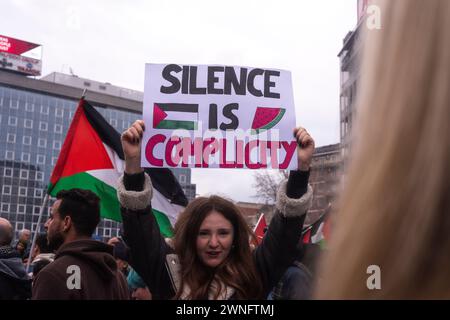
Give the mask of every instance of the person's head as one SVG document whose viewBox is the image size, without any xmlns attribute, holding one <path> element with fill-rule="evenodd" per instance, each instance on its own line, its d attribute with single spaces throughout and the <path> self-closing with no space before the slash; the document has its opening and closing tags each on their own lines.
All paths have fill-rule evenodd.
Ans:
<svg viewBox="0 0 450 320">
<path fill-rule="evenodd" d="M 53 250 L 49 247 L 46 233 L 42 233 L 37 235 L 33 254 L 32 259 L 34 259 L 37 255 L 47 253 L 52 253 Z"/>
<path fill-rule="evenodd" d="M 100 199 L 92 192 L 88 190 L 76 189 L 58 191 L 57 199 L 53 205 L 50 217 L 45 224 L 49 246 L 56 249 L 63 243 L 72 241 L 77 239 L 90 238 L 98 225 L 100 218 Z"/>
<path fill-rule="evenodd" d="M 183 270 L 183 280 L 192 290 L 192 298 L 206 298 L 208 286 L 213 277 L 217 277 L 224 283 L 235 288 L 241 297 L 252 297 L 259 292 L 260 287 L 254 287 L 254 290 L 244 286 L 256 281 L 256 270 L 252 258 L 249 242 L 249 238 L 252 233 L 241 213 L 232 202 L 218 196 L 200 197 L 193 200 L 180 215 L 175 225 L 175 233 L 174 242 L 175 250 L 179 257 Z"/>
<path fill-rule="evenodd" d="M 127 274 L 128 270 L 129 254 L 129 249 L 123 241 L 119 238 L 113 238 L 107 243 L 113 246 L 113 255 L 116 261 L 119 270 L 120 270 L 125 274 Z"/>
<path fill-rule="evenodd" d="M 450 0 L 397 0 L 381 2 L 382 30 L 366 30 L 365 50 L 361 75 L 360 93 L 356 107 L 358 111 L 357 125 L 355 133 L 356 143 L 353 148 L 344 192 L 341 199 L 335 227 L 329 248 L 329 254 L 323 261 L 323 280 L 318 289 L 318 298 L 391 298 L 395 299 L 432 298 L 450 298 L 450 238 L 448 234 L 450 227 L 450 128 L 449 124 L 450 100 Z M 368 290 L 368 268 L 373 265 L 379 266 L 381 273 L 381 290 Z"/>
<path fill-rule="evenodd" d="M 7 219 L 1 218 L 0 219 L 0 246 L 6 246 L 11 245 L 11 243 L 13 239 L 13 229 L 11 224 Z"/>
<path fill-rule="evenodd" d="M 19 237 L 18 241 L 16 245 L 16 250 L 23 256 L 29 244 L 29 242 L 31 235 L 31 231 L 28 229 L 23 229 L 18 232 Z"/>
<path fill-rule="evenodd" d="M 19 231 L 19 241 L 24 242 L 22 243 L 27 243 L 30 239 L 31 235 L 31 231 L 28 229 L 21 229 L 23 230 Z"/>
</svg>

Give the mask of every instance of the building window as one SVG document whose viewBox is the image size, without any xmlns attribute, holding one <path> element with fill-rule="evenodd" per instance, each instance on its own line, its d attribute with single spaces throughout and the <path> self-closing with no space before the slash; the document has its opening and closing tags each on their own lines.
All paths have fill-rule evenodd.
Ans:
<svg viewBox="0 0 450 320">
<path fill-rule="evenodd" d="M 117 125 L 117 120 L 115 119 L 110 119 L 110 122 L 111 126 L 116 127 Z"/>
<path fill-rule="evenodd" d="M 28 180 L 29 176 L 29 170 L 25 169 L 21 169 L 20 172 L 20 179 Z"/>
<path fill-rule="evenodd" d="M 34 112 L 34 104 L 30 103 L 27 102 L 25 105 L 25 110 L 28 112 Z"/>
<path fill-rule="evenodd" d="M 111 235 L 111 229 L 109 228 L 105 228 L 103 231 L 104 238 L 105 237 L 110 237 Z"/>
<path fill-rule="evenodd" d="M 27 195 L 27 187 L 19 187 L 19 196 L 23 196 L 26 197 Z"/>
<path fill-rule="evenodd" d="M 52 166 L 56 165 L 57 159 L 57 157 L 52 157 L 52 162 L 51 160 Z"/>
<path fill-rule="evenodd" d="M 64 113 L 64 110 L 60 108 L 56 108 L 56 112 L 55 113 L 56 117 L 58 117 L 62 118 Z"/>
<path fill-rule="evenodd" d="M 20 214 L 25 214 L 26 212 L 26 205 L 20 204 L 17 207 L 17 213 Z"/>
<path fill-rule="evenodd" d="M 186 184 L 186 175 L 182 174 L 181 173 L 179 177 L 180 183 L 185 184 Z"/>
<path fill-rule="evenodd" d="M 42 189 L 37 188 L 35 189 L 34 190 L 34 197 L 37 198 L 42 198 Z"/>
<path fill-rule="evenodd" d="M 23 136 L 23 144 L 26 145 L 31 145 L 32 138 L 30 137 L 32 136 Z"/>
<path fill-rule="evenodd" d="M 30 162 L 30 153 L 25 153 L 25 152 L 21 154 L 21 161 L 26 163 Z"/>
<path fill-rule="evenodd" d="M 15 155 L 14 152 L 15 151 L 11 151 L 7 150 L 5 154 L 5 160 L 14 160 Z"/>
<path fill-rule="evenodd" d="M 85 87 L 90 87 L 91 85 L 91 83 L 86 81 L 83 83 Z"/>
<path fill-rule="evenodd" d="M 46 122 L 40 122 L 39 125 L 39 130 L 42 131 L 47 131 L 48 129 L 48 123 Z"/>
<path fill-rule="evenodd" d="M 103 85 L 99 85 L 99 89 L 102 90 L 106 90 L 106 86 Z"/>
<path fill-rule="evenodd" d="M 9 116 L 8 121 L 8 125 L 13 126 L 17 126 L 17 117 L 11 116 Z"/>
<path fill-rule="evenodd" d="M 38 181 L 43 181 L 44 179 L 44 173 L 40 171 L 36 171 L 35 176 L 35 180 Z"/>
<path fill-rule="evenodd" d="M 13 173 L 13 169 L 11 168 L 4 167 L 4 177 L 12 177 Z"/>
<path fill-rule="evenodd" d="M 10 108 L 13 109 L 18 109 L 19 102 L 20 101 L 11 99 L 10 102 Z"/>
<path fill-rule="evenodd" d="M 34 232 L 35 232 L 37 227 L 37 223 L 32 223 L 32 226 L 31 231 Z"/>
<path fill-rule="evenodd" d="M 41 106 L 40 112 L 42 113 L 40 114 L 48 115 L 49 113 L 49 107 L 47 106 Z"/>
<path fill-rule="evenodd" d="M 1 203 L 1 212 L 6 213 L 10 213 L 10 204 L 8 203 Z"/>
<path fill-rule="evenodd" d="M 45 155 L 38 154 L 37 157 L 37 164 L 44 165 L 45 163 L 46 158 Z"/>
<path fill-rule="evenodd" d="M 38 206 L 33 206 L 33 214 L 35 215 L 39 215 L 40 211 L 40 207 Z"/>
<path fill-rule="evenodd" d="M 54 128 L 54 132 L 57 133 L 61 134 L 62 132 L 62 125 L 58 124 L 55 124 Z"/>
<path fill-rule="evenodd" d="M 61 142 L 57 140 L 54 140 L 53 143 L 53 149 L 58 150 L 60 150 L 61 146 Z"/>
<path fill-rule="evenodd" d="M 2 192 L 3 195 L 11 195 L 11 186 L 7 185 L 3 185 Z"/>
<path fill-rule="evenodd" d="M 15 227 L 15 230 L 20 230 L 24 229 L 24 222 L 16 222 L 15 225 L 16 229 Z"/>
<path fill-rule="evenodd" d="M 39 138 L 38 141 L 38 147 L 46 148 L 47 144 L 47 140 L 43 138 Z"/>
<path fill-rule="evenodd" d="M 32 129 L 33 127 L 33 120 L 29 119 L 25 119 L 24 122 L 24 127 L 28 129 Z"/>
<path fill-rule="evenodd" d="M 7 142 L 10 143 L 15 143 L 16 141 L 16 135 L 12 133 L 8 133 L 7 136 Z"/>
</svg>

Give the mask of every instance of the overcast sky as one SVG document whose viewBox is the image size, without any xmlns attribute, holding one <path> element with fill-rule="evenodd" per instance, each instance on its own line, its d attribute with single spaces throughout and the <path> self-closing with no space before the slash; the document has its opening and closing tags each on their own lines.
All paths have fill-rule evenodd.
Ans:
<svg viewBox="0 0 450 320">
<path fill-rule="evenodd" d="M 180 0 L 153 1 L 85 0 L 72 1 L 58 0 L 7 0 L 1 4 L 0 34 L 13 37 L 43 45 L 43 75 L 56 71 L 69 73 L 69 66 L 78 76 L 142 91 L 144 87 L 144 63 L 217 64 L 283 69 L 290 70 L 292 74 L 297 124 L 306 127 L 316 140 L 316 145 L 321 146 L 339 142 L 339 62 L 337 55 L 342 47 L 342 38 L 356 26 L 356 0 L 290 1 L 242 0 L 212 1 Z M 249 171 L 206 169 L 194 169 L 192 182 L 197 184 L 197 194 L 221 193 L 237 201 L 254 201 L 253 173 Z"/>
</svg>

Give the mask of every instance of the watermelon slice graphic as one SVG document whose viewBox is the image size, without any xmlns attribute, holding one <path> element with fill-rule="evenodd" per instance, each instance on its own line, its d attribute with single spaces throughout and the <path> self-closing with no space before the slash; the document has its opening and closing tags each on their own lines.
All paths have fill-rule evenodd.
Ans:
<svg viewBox="0 0 450 320">
<path fill-rule="evenodd" d="M 285 113 L 285 109 L 281 108 L 265 107 L 257 107 L 252 124 L 251 129 L 252 134 L 258 134 L 264 130 L 268 130 L 274 127 L 281 120 Z"/>
</svg>

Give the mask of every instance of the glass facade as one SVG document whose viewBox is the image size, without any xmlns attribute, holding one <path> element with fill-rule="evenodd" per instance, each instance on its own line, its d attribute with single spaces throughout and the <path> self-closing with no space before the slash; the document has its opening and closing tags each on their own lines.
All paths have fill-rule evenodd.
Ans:
<svg viewBox="0 0 450 320">
<path fill-rule="evenodd" d="M 9 220 L 17 232 L 24 228 L 34 231 L 36 227 L 40 208 L 51 173 L 56 162 L 77 105 L 77 101 L 35 92 L 28 90 L 8 87 L 0 84 L 0 216 Z M 128 127 L 137 119 L 141 117 L 139 113 L 111 108 L 105 108 L 95 107 L 119 133 Z M 103 218 L 96 232 L 97 236 L 106 239 L 118 235 L 120 224 Z M 174 172 L 190 200 L 195 196 L 195 185 L 190 184 L 190 169 L 175 169 Z M 46 207 L 40 231 L 43 231 L 43 225 L 50 209 Z"/>
</svg>

